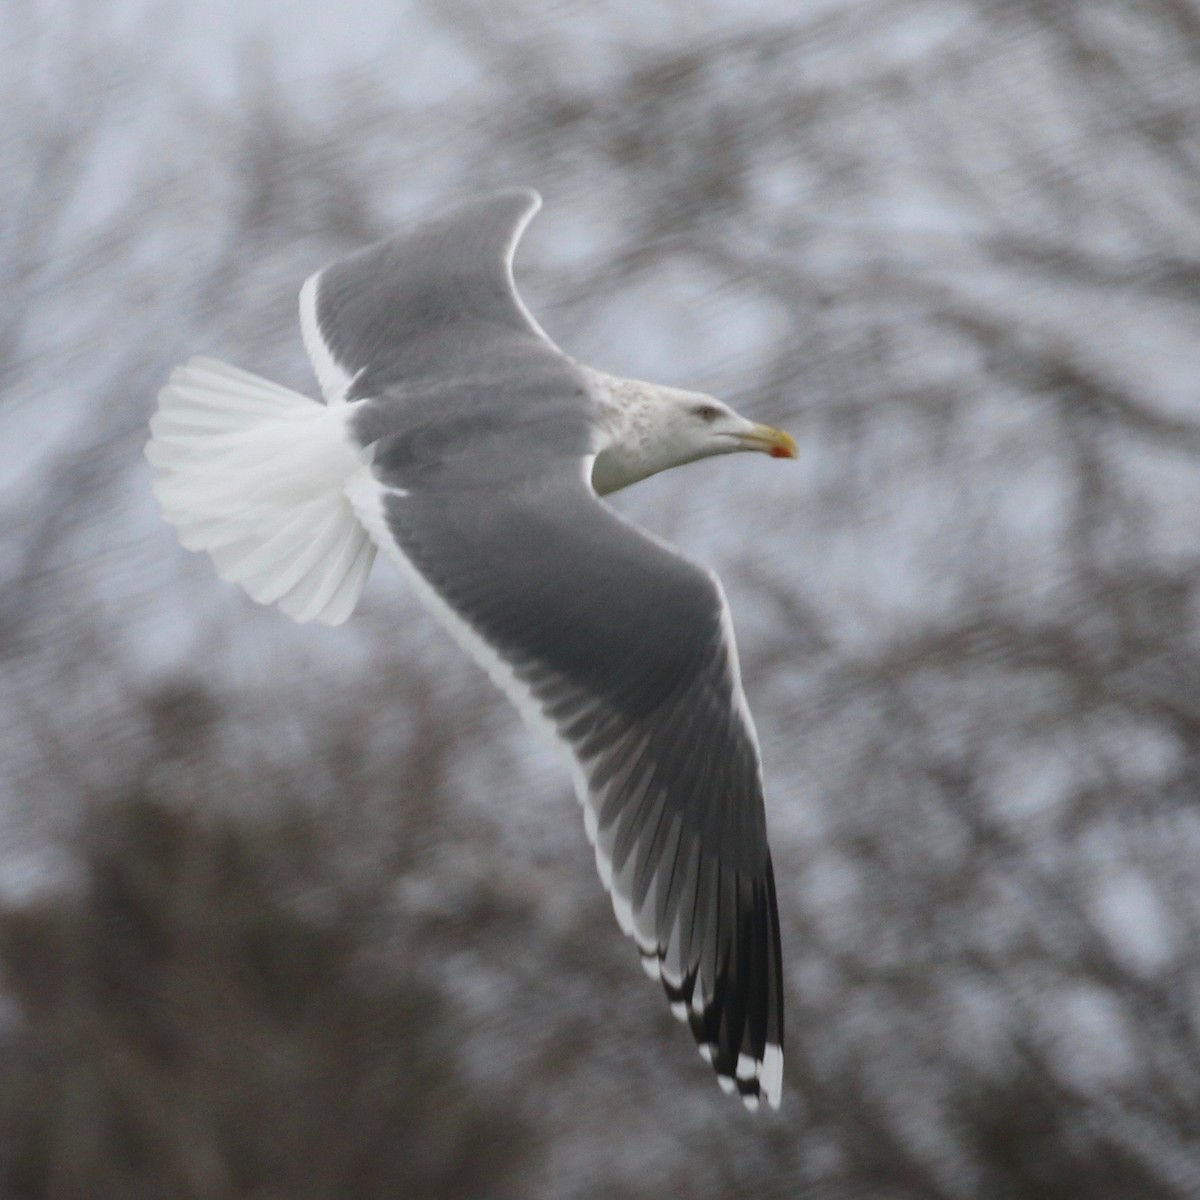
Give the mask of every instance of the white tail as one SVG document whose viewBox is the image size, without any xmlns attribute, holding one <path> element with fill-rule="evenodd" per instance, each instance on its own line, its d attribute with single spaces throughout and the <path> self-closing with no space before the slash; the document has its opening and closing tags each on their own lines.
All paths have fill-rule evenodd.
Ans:
<svg viewBox="0 0 1200 1200">
<path fill-rule="evenodd" d="M 209 358 L 195 358 L 175 369 L 159 396 L 159 409 L 150 422 L 152 436 L 144 453 L 156 471 L 153 490 L 165 519 L 175 526 L 186 549 L 208 551 L 222 579 L 239 583 L 251 598 L 262 604 L 275 603 L 294 620 L 340 624 L 349 617 L 361 595 L 376 549 L 345 496 L 346 482 L 365 460 L 347 433 L 348 408 L 327 406 L 255 375 Z"/>
</svg>

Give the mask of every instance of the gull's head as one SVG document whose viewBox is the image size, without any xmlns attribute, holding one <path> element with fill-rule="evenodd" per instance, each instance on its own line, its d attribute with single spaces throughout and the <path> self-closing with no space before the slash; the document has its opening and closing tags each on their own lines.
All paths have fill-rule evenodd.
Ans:
<svg viewBox="0 0 1200 1200">
<path fill-rule="evenodd" d="M 703 394 L 662 388 L 664 417 L 669 427 L 667 435 L 679 454 L 679 464 L 711 456 L 742 451 L 755 451 L 779 458 L 797 458 L 797 447 L 793 438 L 784 431 L 749 420 L 719 400 Z"/>
<path fill-rule="evenodd" d="M 778 429 L 749 420 L 718 399 L 699 393 L 588 372 L 589 382 L 600 413 L 600 426 L 605 436 L 593 466 L 592 483 L 600 494 L 611 492 L 666 469 L 708 457 L 742 451 L 754 451 L 782 458 L 796 458 L 798 446 L 790 435 Z"/>
</svg>

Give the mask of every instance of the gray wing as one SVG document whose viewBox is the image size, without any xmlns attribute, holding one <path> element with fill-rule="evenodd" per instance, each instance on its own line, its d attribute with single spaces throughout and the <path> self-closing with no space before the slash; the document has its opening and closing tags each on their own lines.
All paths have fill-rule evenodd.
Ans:
<svg viewBox="0 0 1200 1200">
<path fill-rule="evenodd" d="M 508 437 L 510 471 L 480 487 L 464 455 L 449 454 L 435 437 L 437 469 L 432 474 L 408 432 L 376 444 L 374 477 L 353 500 L 376 541 L 399 563 L 428 604 L 487 669 L 534 725 L 540 725 L 568 752 L 600 871 L 624 930 L 635 938 L 649 972 L 660 977 L 676 1015 L 685 1020 L 728 1091 L 736 1088 L 752 1108 L 761 1096 L 778 1105 L 782 1071 L 783 1010 L 779 927 L 756 740 L 742 691 L 725 601 L 714 576 L 626 522 L 598 499 L 584 478 L 586 458 L 546 461 L 545 442 Z"/>
<path fill-rule="evenodd" d="M 512 258 L 521 233 L 541 204 L 540 196 L 530 189 L 516 189 L 469 201 L 401 233 L 345 257 L 311 276 L 300 293 L 300 313 L 305 345 L 330 402 L 378 395 L 388 388 L 429 378 L 475 373 L 490 355 L 490 341 L 505 334 L 549 342 L 518 296 L 512 276 Z"/>
</svg>

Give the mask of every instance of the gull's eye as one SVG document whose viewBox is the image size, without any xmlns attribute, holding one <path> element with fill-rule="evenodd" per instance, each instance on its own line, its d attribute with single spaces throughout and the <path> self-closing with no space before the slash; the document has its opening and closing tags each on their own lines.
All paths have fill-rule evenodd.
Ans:
<svg viewBox="0 0 1200 1200">
<path fill-rule="evenodd" d="M 706 422 L 711 422 L 717 418 L 718 414 L 718 409 L 711 405 L 700 405 L 693 410 L 695 415 Z"/>
</svg>

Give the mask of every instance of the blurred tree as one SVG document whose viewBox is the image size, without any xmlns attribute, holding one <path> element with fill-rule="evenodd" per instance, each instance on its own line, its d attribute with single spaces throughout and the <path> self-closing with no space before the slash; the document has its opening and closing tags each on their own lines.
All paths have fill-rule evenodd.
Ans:
<svg viewBox="0 0 1200 1200">
<path fill-rule="evenodd" d="M 386 959 L 372 943 L 372 910 L 352 889 L 329 886 L 327 834 L 299 812 L 263 824 L 174 809 L 155 795 L 133 793 L 98 810 L 82 836 L 83 883 L 76 892 L 0 915 L 0 966 L 23 1033 L 0 1057 L 0 1190 L 7 1197 L 294 1197 L 504 1197 L 531 1144 L 531 1132 L 513 1109 L 473 1089 L 459 1067 L 452 997 L 416 967 L 393 937 Z"/>
<path fill-rule="evenodd" d="M 38 35 L 30 15 L 4 84 L 0 429 L 13 454 L 2 504 L 0 732 L 10 857 L 37 849 L 41 883 L 5 908 L 6 1070 L 27 1102 L 0 1103 L 0 1163 L 65 1195 L 89 1164 L 134 1162 L 61 1132 L 119 1127 L 144 1161 L 199 1189 L 282 1172 L 273 1135 L 335 1171 L 377 1155 L 382 1182 L 396 1163 L 378 1120 L 410 1125 L 400 1059 L 445 1067 L 451 1117 L 413 1125 L 446 1182 L 478 1143 L 514 1194 L 552 1197 L 1171 1197 L 1199 1195 L 1200 663 L 1195 516 L 1199 501 L 1200 11 L 1193 1 L 875 0 L 763 10 L 563 5 L 430 0 L 373 68 L 297 89 L 260 54 L 234 100 L 203 101 L 164 77 L 166 26 L 130 50 L 96 17 Z M 209 351 L 302 386 L 293 293 L 315 265 L 450 195 L 518 181 L 548 197 L 518 267 L 533 308 L 569 351 L 606 368 L 707 388 L 792 429 L 806 450 L 800 471 L 744 476 L 715 463 L 644 485 L 617 502 L 719 568 L 730 592 L 764 747 L 791 988 L 785 1108 L 756 1122 L 728 1107 L 635 973 L 596 884 L 560 778 L 394 585 L 383 582 L 346 631 L 298 634 L 228 594 L 155 523 L 137 456 L 152 392 L 179 357 Z M 141 1113 L 126 1076 L 169 1092 L 190 1079 L 211 1101 Z M 237 1020 L 210 1023 L 175 994 L 196 976 L 197 995 L 226 995 Z M 381 1019 L 390 1028 L 379 1071 L 341 1040 Z M 535 1147 L 496 1158 L 495 1097 Z M 280 1111 L 223 1135 L 243 1087 Z M 299 1010 L 273 1008 L 269 979 L 296 967 Z M 313 1134 L 322 1090 L 344 1098 L 328 1119 L 338 1147 Z M 242 1048 L 261 1041 L 285 1059 L 245 1064 Z M 304 1195 L 305 1178 L 275 1175 L 271 1186 Z M 105 969 L 85 947 L 110 937 Z"/>
</svg>

